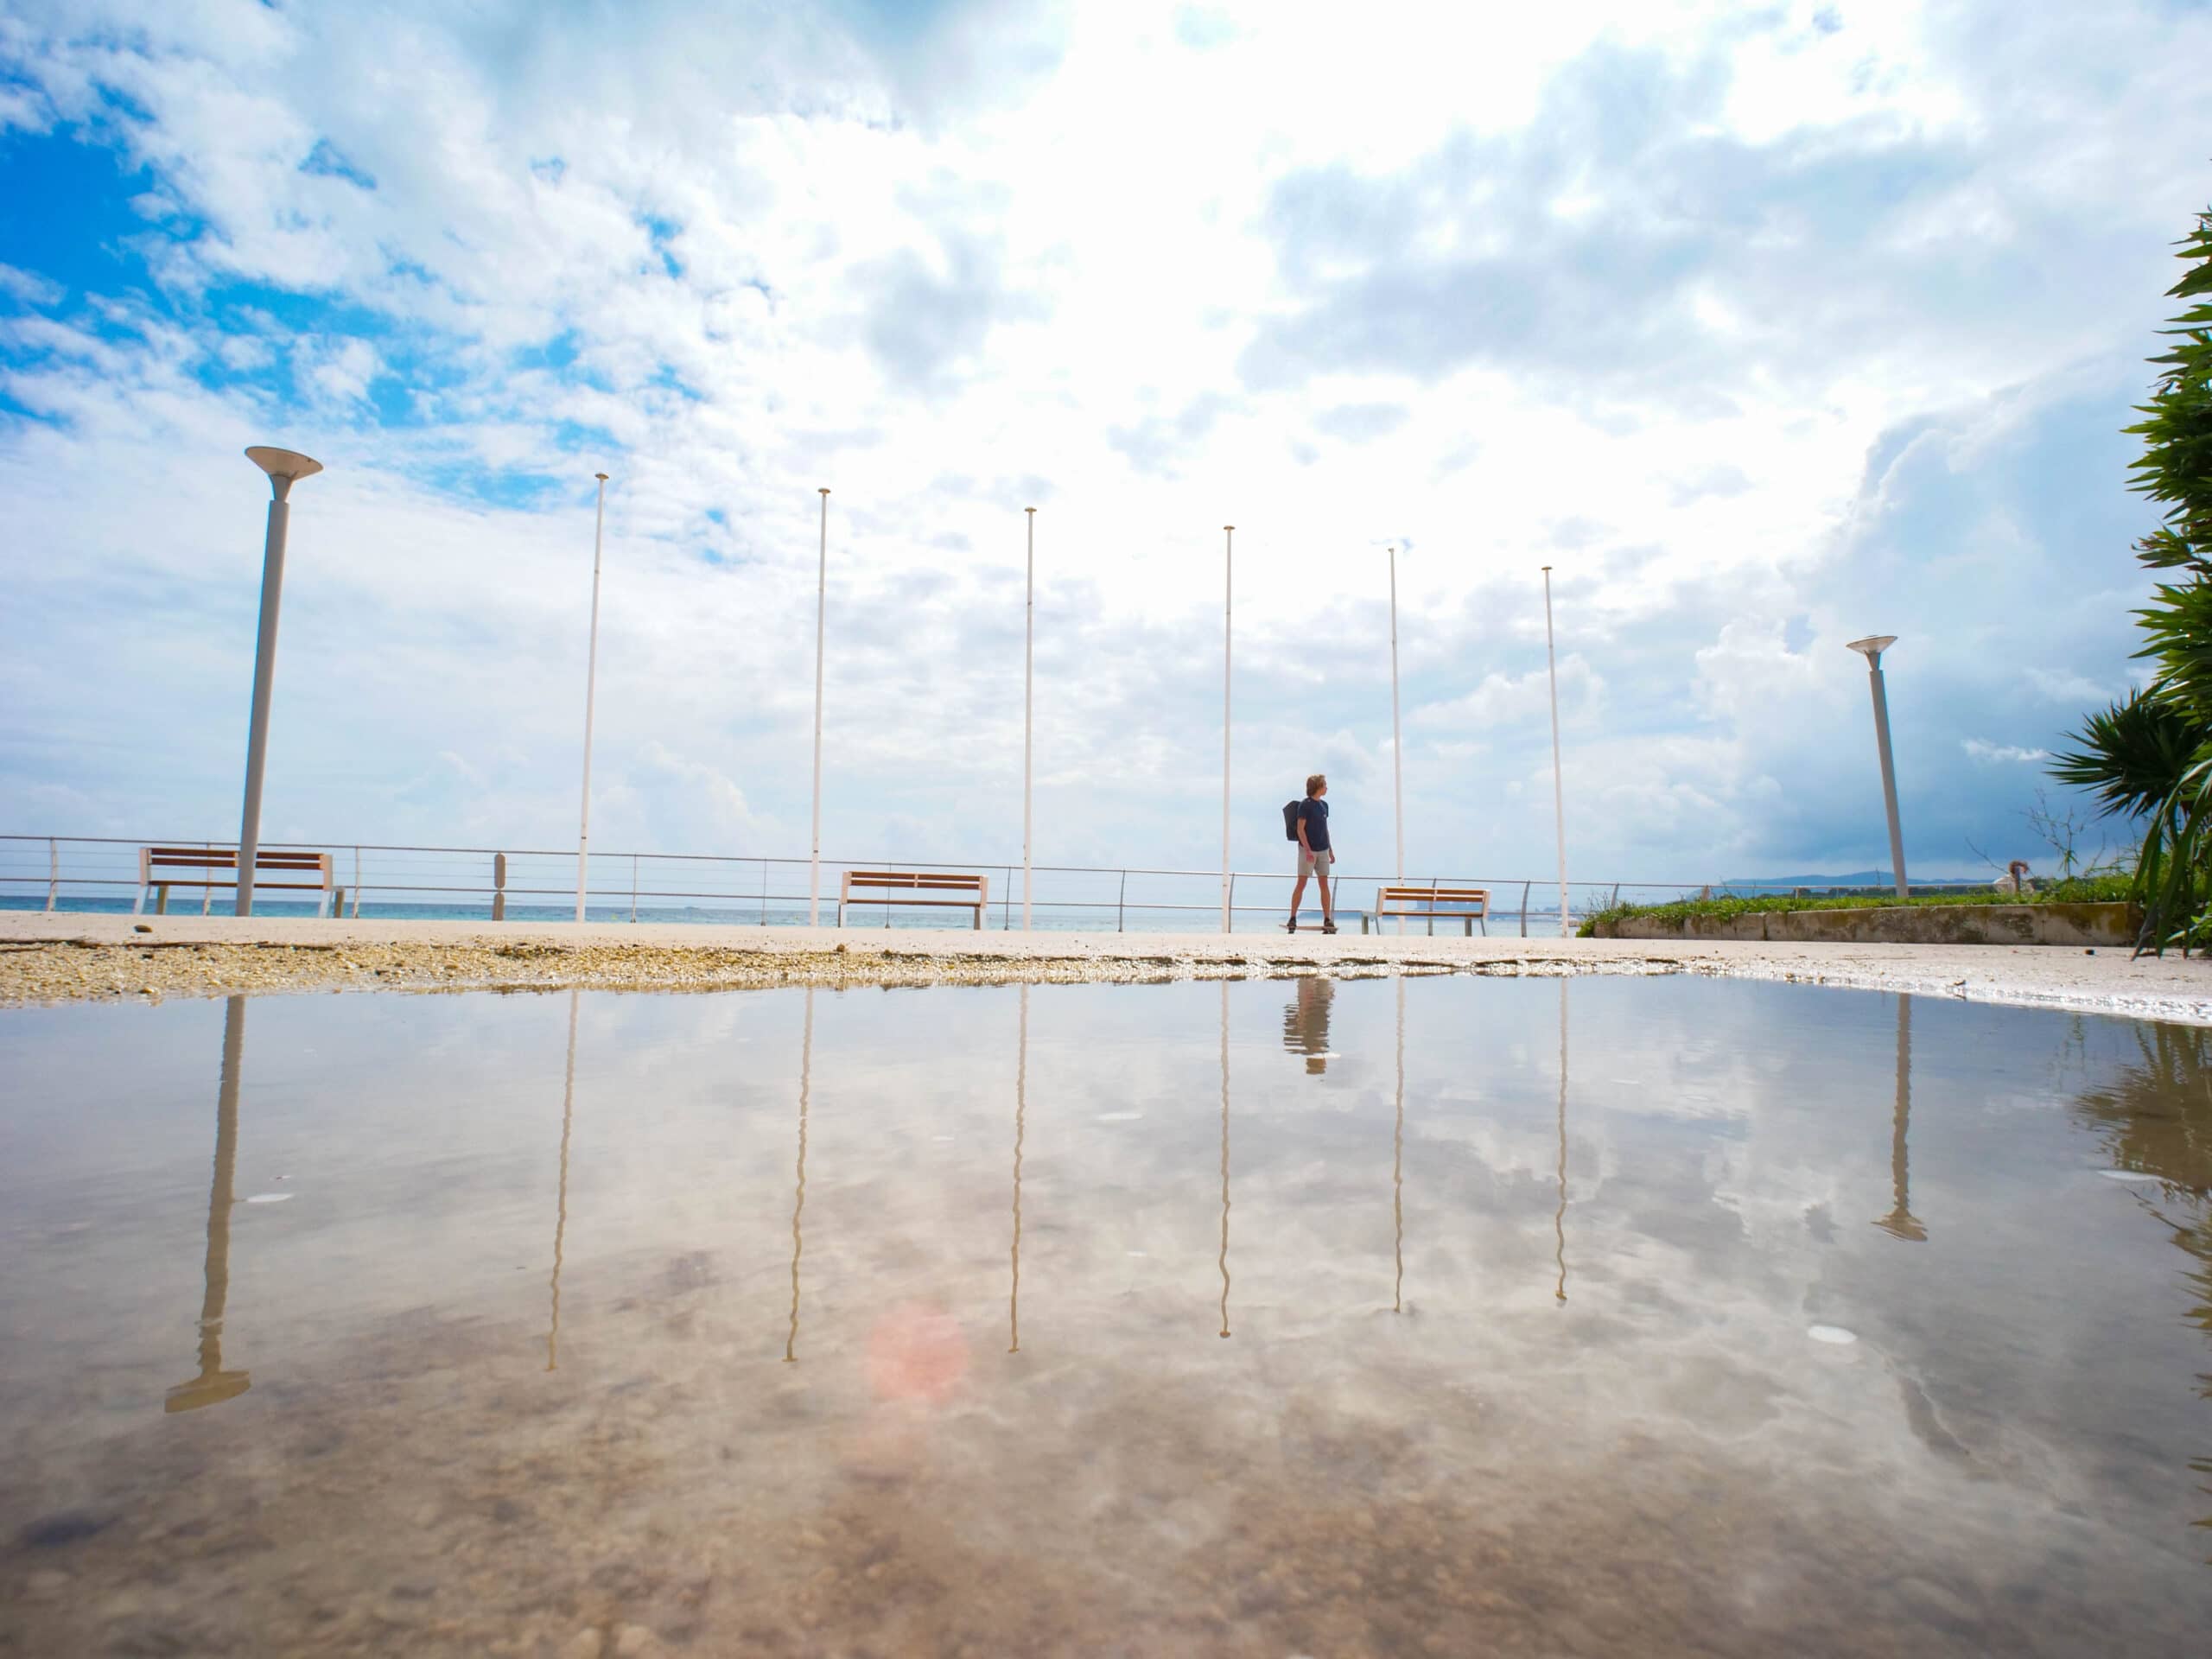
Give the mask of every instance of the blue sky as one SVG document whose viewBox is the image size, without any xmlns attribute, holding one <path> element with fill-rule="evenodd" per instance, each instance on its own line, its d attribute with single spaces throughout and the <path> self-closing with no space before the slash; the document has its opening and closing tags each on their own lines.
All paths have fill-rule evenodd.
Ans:
<svg viewBox="0 0 2212 1659">
<path fill-rule="evenodd" d="M 1385 868 L 1391 766 L 1384 548 L 1399 556 L 1408 868 L 1510 878 L 1548 870 L 1552 826 L 1539 565 L 1554 565 L 1572 861 L 1590 879 L 1679 880 L 1879 863 L 1885 841 L 1858 634 L 1900 635 L 1888 664 L 1909 855 L 1931 874 L 2046 853 L 2020 818 L 2064 729 L 2134 675 L 2128 613 L 2146 589 L 2127 550 L 2151 519 L 2125 481 L 2175 240 L 2212 194 L 2212 118 L 2191 70 L 2212 55 L 2203 7 L 2125 3 L 2079 22 L 1991 4 L 1588 5 L 1541 17 L 1466 8 L 1094 4 L 477 6 L 21 0 L 0 22 L 0 486 L 11 505 L 0 776 L 11 832 L 218 836 L 235 832 L 264 494 L 240 448 L 285 442 L 327 464 L 296 496 L 265 822 L 289 838 L 556 847 L 574 835 L 594 471 L 611 473 L 594 832 L 601 848 L 797 855 L 805 848 L 817 484 L 832 493 L 825 850 L 839 857 L 1019 857 L 1022 507 L 1038 512 L 1039 860 L 1203 867 L 1218 857 L 1221 524 L 1237 529 L 1236 775 L 1238 862 L 1280 863 L 1274 805 L 1325 768 L 1351 862 Z"/>
</svg>

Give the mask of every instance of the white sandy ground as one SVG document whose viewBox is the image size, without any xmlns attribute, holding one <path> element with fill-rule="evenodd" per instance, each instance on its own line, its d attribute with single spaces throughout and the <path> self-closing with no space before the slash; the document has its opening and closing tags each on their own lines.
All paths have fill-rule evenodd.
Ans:
<svg viewBox="0 0 2212 1659">
<path fill-rule="evenodd" d="M 518 922 L 264 919 L 0 912 L 0 1004 L 334 988 L 593 988 L 692 990 L 787 983 L 980 982 L 1418 972 L 1514 976 L 1692 973 L 1807 982 L 2212 1025 L 2212 963 L 2069 947 L 1829 944 L 1403 936 L 967 932 L 934 928 L 814 928 Z"/>
</svg>

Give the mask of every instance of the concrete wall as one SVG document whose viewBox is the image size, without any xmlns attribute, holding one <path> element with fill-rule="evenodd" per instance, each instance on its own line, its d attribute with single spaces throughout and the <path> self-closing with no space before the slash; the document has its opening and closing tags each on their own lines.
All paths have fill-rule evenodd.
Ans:
<svg viewBox="0 0 2212 1659">
<path fill-rule="evenodd" d="M 1634 916 L 1617 924 L 1600 924 L 1599 937 L 1630 939 L 1730 939 L 1778 943 L 1904 943 L 1943 944 L 2025 944 L 2132 947 L 2139 925 L 2139 913 L 2127 903 L 2046 903 L 2018 905 L 1892 906 L 1756 912 L 1725 917 L 1695 916 L 1673 921 Z"/>
</svg>

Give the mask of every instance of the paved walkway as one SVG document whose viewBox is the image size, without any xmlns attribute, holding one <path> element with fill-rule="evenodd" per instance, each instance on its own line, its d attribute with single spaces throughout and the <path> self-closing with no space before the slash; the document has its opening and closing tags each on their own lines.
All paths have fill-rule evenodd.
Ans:
<svg viewBox="0 0 2212 1659">
<path fill-rule="evenodd" d="M 260 919 L 0 912 L 0 1003 L 341 988 L 592 988 L 696 990 L 804 982 L 847 984 L 1115 980 L 1410 971 L 1502 975 L 1700 973 L 1964 997 L 2212 1025 L 2212 963 L 2075 948 L 1537 939 L 1408 936 L 971 932 L 924 927 L 848 929 L 518 922 Z"/>
</svg>

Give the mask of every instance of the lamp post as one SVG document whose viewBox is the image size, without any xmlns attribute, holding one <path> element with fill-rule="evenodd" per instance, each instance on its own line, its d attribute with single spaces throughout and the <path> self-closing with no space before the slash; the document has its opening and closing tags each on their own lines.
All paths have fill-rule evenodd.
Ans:
<svg viewBox="0 0 2212 1659">
<path fill-rule="evenodd" d="M 1569 936 L 1571 927 L 1568 906 L 1556 671 L 1549 575 L 1552 566 L 1543 565 L 1548 671 L 1549 679 L 1552 741 L 1554 766 L 1554 798 L 1558 871 L 1560 930 L 1562 938 Z"/>
<path fill-rule="evenodd" d="M 1395 880 L 1402 885 L 1405 878 L 1403 853 L 1402 772 L 1396 614 L 1395 551 L 1394 543 L 1389 550 L 1389 630 L 1393 726 L 1394 786 L 1394 816 L 1395 836 Z M 1404 931 L 1404 921 L 1401 919 L 1401 933 Z"/>
<path fill-rule="evenodd" d="M 819 918 L 822 738 L 824 626 L 826 615 L 826 531 L 829 488 L 822 486 L 818 492 L 821 498 L 821 525 L 817 573 L 817 621 L 813 745 L 813 769 L 809 926 L 817 926 Z"/>
<path fill-rule="evenodd" d="M 1224 525 L 1224 636 L 1223 811 L 1223 839 L 1221 888 L 1222 931 L 1226 933 L 1232 931 L 1230 860 L 1230 756 L 1231 621 L 1233 594 L 1233 525 Z"/>
<path fill-rule="evenodd" d="M 1887 818 L 1896 893 L 1900 899 L 1910 896 L 1899 818 L 1886 700 L 1885 685 L 1880 665 L 1881 653 L 1896 642 L 1896 636 L 1871 636 L 1847 643 L 1848 648 L 1866 657 Z"/>
<path fill-rule="evenodd" d="M 596 641 L 603 543 L 604 498 L 608 474 L 602 472 L 594 474 L 598 483 L 588 662 L 576 899 L 575 918 L 579 924 L 586 920 L 589 790 L 594 701 Z"/>
<path fill-rule="evenodd" d="M 246 918 L 251 915 L 267 737 L 289 520 L 289 492 L 293 482 L 322 471 L 321 464 L 304 454 L 278 448 L 252 445 L 244 453 L 270 476 L 272 491 L 265 531 L 264 556 L 236 888 L 235 915 Z"/>
<path fill-rule="evenodd" d="M 1025 608 L 1025 703 L 1023 812 L 1023 912 L 1025 933 L 1032 926 L 1032 804 L 1033 703 L 1034 506 L 1025 508 L 1027 526 L 1027 584 Z"/>
</svg>

